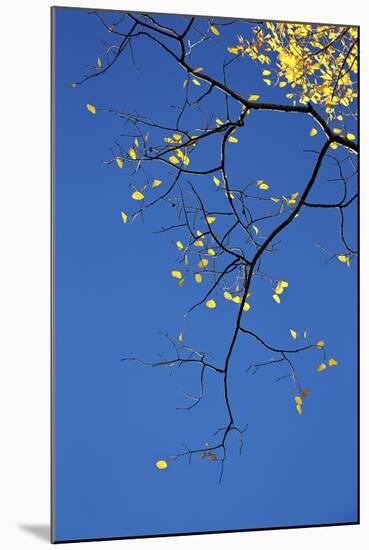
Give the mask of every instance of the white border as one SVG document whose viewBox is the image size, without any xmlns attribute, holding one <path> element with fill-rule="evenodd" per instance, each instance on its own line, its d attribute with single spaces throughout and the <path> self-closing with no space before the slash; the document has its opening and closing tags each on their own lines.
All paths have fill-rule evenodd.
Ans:
<svg viewBox="0 0 369 550">
<path fill-rule="evenodd" d="M 49 322 L 50 164 L 49 160 L 50 20 L 50 2 L 20 0 L 2 5 L 0 41 L 1 101 L 0 135 L 1 143 L 0 286 L 1 383 L 0 408 L 2 450 L 0 454 L 0 490 L 1 544 L 8 550 L 18 548 L 30 550 L 44 547 L 46 542 L 19 526 L 26 525 L 46 525 L 49 520 L 49 369 L 50 365 Z M 180 5 L 167 0 L 145 0 L 124 3 L 115 0 L 59 1 L 57 5 L 125 9 L 161 12 L 180 12 L 254 18 L 341 22 L 361 25 L 361 34 L 361 175 L 362 224 L 361 231 L 362 264 L 361 325 L 366 332 L 368 325 L 368 293 L 365 282 L 369 280 L 368 262 L 365 242 L 368 231 L 368 154 L 366 156 L 368 123 L 368 39 L 369 23 L 364 2 L 357 0 L 331 3 L 314 0 L 307 2 L 265 0 L 261 2 L 231 2 L 215 4 L 209 0 L 190 0 Z M 367 463 L 369 465 L 367 432 L 368 404 L 365 388 L 369 388 L 367 369 L 369 356 L 364 334 L 361 354 L 362 432 L 361 440 L 362 485 L 361 526 L 352 526 L 155 539 L 90 543 L 102 549 L 115 544 L 133 548 L 188 548 L 207 550 L 221 548 L 224 544 L 236 549 L 246 546 L 252 550 L 273 547 L 298 550 L 334 546 L 336 550 L 362 547 L 369 532 Z"/>
</svg>

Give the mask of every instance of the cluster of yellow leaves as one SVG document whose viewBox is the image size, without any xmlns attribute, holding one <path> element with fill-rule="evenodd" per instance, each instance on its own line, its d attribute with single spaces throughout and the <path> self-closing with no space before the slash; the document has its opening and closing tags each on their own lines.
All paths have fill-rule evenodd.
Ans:
<svg viewBox="0 0 369 550">
<path fill-rule="evenodd" d="M 308 388 L 304 388 L 299 395 L 296 395 L 294 399 L 297 412 L 300 414 L 298 415 L 302 415 L 303 409 L 303 398 L 307 398 L 310 393 L 310 389 Z"/>
<path fill-rule="evenodd" d="M 229 291 L 225 291 L 223 295 L 226 300 L 231 301 L 237 304 L 241 304 L 243 298 L 239 295 L 232 296 L 232 295 Z M 245 301 L 243 305 L 243 312 L 247 312 L 251 307 L 249 303 Z M 246 296 L 246 299 L 250 297 L 252 292 L 248 292 Z"/>
<path fill-rule="evenodd" d="M 334 358 L 333 357 L 328 360 L 328 365 L 332 367 L 333 367 L 338 365 L 338 361 Z M 322 363 L 316 368 L 317 372 L 322 372 L 322 371 L 326 370 L 327 366 L 326 363 Z"/>
<path fill-rule="evenodd" d="M 264 182 L 265 181 L 261 179 L 256 181 L 256 186 L 261 190 L 265 190 L 269 189 L 269 185 Z"/>
<path fill-rule="evenodd" d="M 287 94 L 287 98 L 292 99 L 296 103 L 306 104 L 310 101 L 324 107 L 331 118 L 335 118 L 335 107 L 347 107 L 357 98 L 356 77 L 358 70 L 358 46 L 357 42 L 358 34 L 357 28 L 353 27 L 348 28 L 340 26 L 266 22 L 266 30 L 258 26 L 254 31 L 254 37 L 252 41 L 245 40 L 242 36 L 238 36 L 238 45 L 227 48 L 230 53 L 236 55 L 247 56 L 263 65 L 268 65 L 274 70 L 262 69 L 265 84 L 269 86 L 273 84 L 281 88 L 290 85 L 294 92 Z"/>
<path fill-rule="evenodd" d="M 274 289 L 273 298 L 276 302 L 276 303 L 280 304 L 281 302 L 280 295 L 285 291 L 283 290 L 289 286 L 287 281 L 279 280 L 277 280 L 277 283 Z"/>
</svg>

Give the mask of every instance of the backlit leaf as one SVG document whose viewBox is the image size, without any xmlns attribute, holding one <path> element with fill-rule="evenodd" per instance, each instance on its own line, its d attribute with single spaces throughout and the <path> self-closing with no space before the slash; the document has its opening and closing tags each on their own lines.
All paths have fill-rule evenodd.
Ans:
<svg viewBox="0 0 369 550">
<path fill-rule="evenodd" d="M 296 339 L 297 337 L 298 336 L 296 331 L 292 329 L 290 329 L 290 333 L 293 339 Z"/>
<path fill-rule="evenodd" d="M 136 191 L 131 194 L 133 195 L 131 195 L 134 200 L 140 201 L 144 199 L 144 195 L 140 192 L 138 191 Z"/>
<path fill-rule="evenodd" d="M 137 158 L 136 151 L 132 148 L 131 147 L 128 151 L 129 156 L 134 160 L 138 159 Z"/>
<path fill-rule="evenodd" d="M 279 305 L 281 301 L 279 296 L 277 294 L 273 294 L 273 296 L 272 296 L 275 301 L 276 301 Z"/>
<path fill-rule="evenodd" d="M 180 271 L 174 270 L 172 271 L 171 272 L 172 277 L 173 277 L 177 279 L 181 279 L 182 277 L 182 273 Z"/>
<path fill-rule="evenodd" d="M 156 463 L 156 467 L 160 470 L 166 469 L 168 466 L 167 462 L 164 460 L 158 460 Z"/>
<path fill-rule="evenodd" d="M 318 372 L 322 372 L 323 371 L 327 368 L 325 363 L 321 363 L 318 367 L 317 370 Z"/>
<path fill-rule="evenodd" d="M 96 109 L 94 105 L 90 104 L 86 104 L 86 107 L 89 112 L 93 114 L 96 114 Z"/>
<path fill-rule="evenodd" d="M 211 299 L 206 302 L 206 306 L 210 309 L 214 309 L 216 306 L 216 304 L 215 300 Z"/>
<path fill-rule="evenodd" d="M 202 275 L 200 273 L 196 273 L 195 275 L 195 279 L 196 283 L 201 283 L 202 281 Z"/>
<path fill-rule="evenodd" d="M 182 250 L 184 247 L 183 243 L 181 241 L 177 241 L 176 244 L 177 248 L 180 250 Z"/>
<path fill-rule="evenodd" d="M 227 291 L 225 291 L 224 294 L 224 298 L 227 300 L 232 300 L 232 295 Z"/>
<path fill-rule="evenodd" d="M 116 163 L 121 170 L 123 167 L 123 160 L 120 158 L 116 158 Z"/>
<path fill-rule="evenodd" d="M 330 358 L 328 362 L 329 366 L 336 366 L 338 365 L 338 361 L 336 359 L 332 358 Z"/>
<path fill-rule="evenodd" d="M 249 96 L 248 101 L 253 102 L 251 101 L 256 101 L 261 97 L 258 95 L 253 94 Z"/>
<path fill-rule="evenodd" d="M 152 185 L 152 189 L 153 188 L 157 187 L 161 185 L 162 181 L 157 179 L 154 179 L 152 182 L 151 187 Z"/>
<path fill-rule="evenodd" d="M 124 224 L 127 222 L 128 218 L 127 214 L 123 211 L 121 211 L 121 217 Z"/>
<path fill-rule="evenodd" d="M 220 35 L 220 31 L 213 25 L 211 25 L 210 28 L 211 32 L 215 35 L 218 36 Z"/>
<path fill-rule="evenodd" d="M 312 137 L 316 135 L 318 131 L 317 130 L 316 128 L 312 128 L 309 133 L 310 136 Z"/>
</svg>

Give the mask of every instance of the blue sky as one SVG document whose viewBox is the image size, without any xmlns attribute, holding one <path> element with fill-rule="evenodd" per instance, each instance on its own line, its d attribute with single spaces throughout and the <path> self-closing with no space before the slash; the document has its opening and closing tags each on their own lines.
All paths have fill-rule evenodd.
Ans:
<svg viewBox="0 0 369 550">
<path fill-rule="evenodd" d="M 295 412 L 291 380 L 275 381 L 288 372 L 283 364 L 260 369 L 253 377 L 246 367 L 273 357 L 248 337 L 240 336 L 230 370 L 230 390 L 235 419 L 240 426 L 248 425 L 243 455 L 239 456 L 236 433 L 229 440 L 223 481 L 218 485 L 219 463 L 193 459 L 192 464 L 167 458 L 181 450 L 181 441 L 194 448 L 213 441 L 212 434 L 227 422 L 220 379 L 213 373 L 206 374 L 206 398 L 190 412 L 175 409 L 187 404 L 182 391 L 198 394 L 199 368 L 153 369 L 120 362 L 121 357 L 135 356 L 154 361 L 159 352 L 169 352 L 160 330 L 176 338 L 181 331 L 187 344 L 210 352 L 221 366 L 235 322 L 236 307 L 217 296 L 218 307 L 211 311 L 203 307 L 192 315 L 186 331 L 182 315 L 202 296 L 203 286 L 188 280 L 180 289 L 169 273 L 179 265 L 175 241 L 184 237 L 182 232 L 154 234 L 163 225 L 176 222 L 168 208 L 152 209 L 142 221 L 122 225 L 121 210 L 131 214 L 136 206 L 130 197 L 130 170 L 102 162 L 111 158 L 110 148 L 125 130 L 117 117 L 99 111 L 94 117 L 85 108 L 86 103 L 140 113 L 172 125 L 183 93 L 184 72 L 158 49 L 141 40 L 134 44 L 137 71 L 125 54 L 109 73 L 71 90 L 67 84 L 79 80 L 101 53 L 101 39 L 109 39 L 96 18 L 83 10 L 56 9 L 56 309 L 55 540 L 117 537 L 348 522 L 357 520 L 357 387 L 357 347 L 356 260 L 349 269 L 336 260 L 329 262 L 316 243 L 340 253 L 338 214 L 334 210 L 305 209 L 282 236 L 277 252 L 266 259 L 264 269 L 290 283 L 279 306 L 272 300 L 270 288 L 262 280 L 254 283 L 247 326 L 273 345 L 291 347 L 290 327 L 301 332 L 307 327 L 313 341 L 324 339 L 328 355 L 337 358 L 339 366 L 317 374 L 316 367 L 322 361 L 318 352 L 300 353 L 295 363 L 302 385 L 311 389 L 301 417 Z M 320 147 L 323 137 L 309 137 L 312 120 L 304 115 L 254 111 L 238 134 L 239 141 L 230 152 L 230 174 L 241 185 L 264 178 L 273 196 L 301 191 L 309 178 L 316 156 L 303 150 Z M 196 50 L 192 63 L 217 76 L 227 45 L 235 45 L 237 34 L 247 34 L 245 22 L 223 28 L 221 36 Z M 285 90 L 267 88 L 254 64 L 245 58 L 232 69 L 232 86 L 244 94 L 259 94 L 264 101 L 285 101 Z M 340 187 L 326 178 L 338 177 L 335 168 L 326 161 L 310 198 L 319 201 L 339 201 Z M 205 200 L 214 200 L 215 188 L 209 176 L 192 180 Z M 355 244 L 356 218 L 355 206 L 347 211 L 347 239 Z M 216 93 L 207 105 L 221 119 L 225 117 L 222 95 Z M 170 183 L 170 170 L 152 165 L 148 169 L 149 175 Z M 215 150 L 207 144 L 195 162 L 210 163 Z M 168 459 L 169 467 L 161 472 L 155 466 L 156 459 Z M 175 16 L 161 20 L 182 28 L 182 19 Z M 260 232 L 266 234 L 270 226 L 260 224 Z M 116 13 L 107 15 L 114 22 Z"/>
</svg>

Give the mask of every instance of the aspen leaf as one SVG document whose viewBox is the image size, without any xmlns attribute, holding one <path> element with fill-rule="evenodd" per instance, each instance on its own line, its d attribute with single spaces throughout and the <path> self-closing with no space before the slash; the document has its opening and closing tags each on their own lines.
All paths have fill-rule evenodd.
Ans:
<svg viewBox="0 0 369 550">
<path fill-rule="evenodd" d="M 326 343 L 322 340 L 321 340 L 316 343 L 316 347 L 321 348 L 323 348 L 325 344 Z"/>
<path fill-rule="evenodd" d="M 196 283 L 201 283 L 202 281 L 202 275 L 200 273 L 196 273 L 195 275 L 195 279 Z"/>
<path fill-rule="evenodd" d="M 317 371 L 320 372 L 321 372 L 325 370 L 326 368 L 326 364 L 324 363 L 322 363 L 318 366 Z"/>
<path fill-rule="evenodd" d="M 223 125 L 223 121 L 221 119 L 217 118 L 215 122 L 216 122 L 217 126 L 221 126 Z"/>
<path fill-rule="evenodd" d="M 182 287 L 184 285 L 185 279 L 183 278 L 178 282 L 178 286 Z"/>
<path fill-rule="evenodd" d="M 336 366 L 338 365 L 338 361 L 336 359 L 332 358 L 330 358 L 328 362 L 329 366 Z"/>
<path fill-rule="evenodd" d="M 209 261 L 205 258 L 202 258 L 198 263 L 198 267 L 203 268 L 205 268 L 208 264 Z"/>
<path fill-rule="evenodd" d="M 169 157 L 169 161 L 173 164 L 178 164 L 180 162 L 178 158 L 176 156 L 172 155 Z"/>
<path fill-rule="evenodd" d="M 144 199 L 144 195 L 140 192 L 138 191 L 136 191 L 132 193 L 131 197 L 135 200 L 140 201 Z"/>
<path fill-rule="evenodd" d="M 168 466 L 167 462 L 164 460 L 158 460 L 156 463 L 156 467 L 160 470 L 166 469 Z"/>
<path fill-rule="evenodd" d="M 208 309 L 212 309 L 216 308 L 216 304 L 215 300 L 211 299 L 206 302 L 206 307 L 210 308 Z"/>
<path fill-rule="evenodd" d="M 296 396 L 295 397 L 295 403 L 298 405 L 302 405 L 302 400 L 300 396 L 298 395 Z"/>
<path fill-rule="evenodd" d="M 318 131 L 317 130 L 316 128 L 312 128 L 309 133 L 310 136 L 312 137 L 316 135 Z"/>
<path fill-rule="evenodd" d="M 264 180 L 258 180 L 256 181 L 256 185 L 259 189 L 264 190 L 265 190 L 269 189 L 269 185 L 264 182 Z"/>
<path fill-rule="evenodd" d="M 199 73 L 203 71 L 203 67 L 199 67 L 197 68 L 192 71 L 194 74 Z"/>
<path fill-rule="evenodd" d="M 269 86 L 271 86 L 271 80 L 269 79 L 263 79 L 264 82 Z"/>
<path fill-rule="evenodd" d="M 171 272 L 172 277 L 173 277 L 177 279 L 182 279 L 182 273 L 179 271 L 174 270 L 172 271 Z"/>
<path fill-rule="evenodd" d="M 220 35 L 220 31 L 213 25 L 211 25 L 210 28 L 211 32 L 215 35 L 218 36 Z"/>
<path fill-rule="evenodd" d="M 197 241 L 193 241 L 195 242 L 193 243 L 195 247 L 202 247 L 203 245 L 203 244 L 202 240 L 195 240 Z"/>
<path fill-rule="evenodd" d="M 248 101 L 256 101 L 261 97 L 258 95 L 253 94 L 249 96 Z"/>
<path fill-rule="evenodd" d="M 337 258 L 340 262 L 344 263 L 348 263 L 348 259 L 349 260 L 347 256 L 343 255 L 338 255 Z"/>
<path fill-rule="evenodd" d="M 338 148 L 338 147 L 337 143 L 331 143 L 330 146 L 330 148 L 334 149 L 334 150 Z"/>
<path fill-rule="evenodd" d="M 232 295 L 227 291 L 225 291 L 223 295 L 226 300 L 232 300 Z"/>
<path fill-rule="evenodd" d="M 90 104 L 86 104 L 86 107 L 89 112 L 93 114 L 96 114 L 96 109 L 94 105 Z"/>
<path fill-rule="evenodd" d="M 243 311 L 247 312 L 250 308 L 251 307 L 250 304 L 249 305 L 246 301 L 243 306 Z"/>
<path fill-rule="evenodd" d="M 214 249 L 210 248 L 207 250 L 207 254 L 212 255 L 210 256 L 214 256 L 216 255 L 216 251 L 215 253 Z"/>
<path fill-rule="evenodd" d="M 199 230 L 197 230 L 196 233 L 197 236 L 201 238 L 205 238 L 204 237 L 203 233 Z"/>
<path fill-rule="evenodd" d="M 216 217 L 208 216 L 207 218 L 206 216 L 206 220 L 209 225 L 215 222 L 216 221 Z"/>
<path fill-rule="evenodd" d="M 302 406 L 299 404 L 297 404 L 296 407 L 297 412 L 301 415 L 302 415 Z"/>
<path fill-rule="evenodd" d="M 99 56 L 97 59 L 97 64 L 100 69 L 102 66 L 101 60 Z"/>
<path fill-rule="evenodd" d="M 256 235 L 258 235 L 259 231 L 259 228 L 257 226 L 253 225 L 252 226 L 253 230 L 254 230 Z"/>
<path fill-rule="evenodd" d="M 181 344 L 183 341 L 183 336 L 181 332 L 178 337 L 178 340 Z"/>
<path fill-rule="evenodd" d="M 213 183 L 217 186 L 221 185 L 220 184 L 220 180 L 215 176 L 213 176 Z"/>
<path fill-rule="evenodd" d="M 277 302 L 276 303 L 280 304 L 281 301 L 280 298 L 277 294 L 273 294 L 273 297 L 272 295 L 273 299 Z"/>
<path fill-rule="evenodd" d="M 127 222 L 128 218 L 127 214 L 123 211 L 121 211 L 121 217 L 124 224 Z"/>
<path fill-rule="evenodd" d="M 293 339 L 296 339 L 298 335 L 297 336 L 297 332 L 292 329 L 290 329 L 290 333 Z"/>
<path fill-rule="evenodd" d="M 135 150 L 132 148 L 131 147 L 128 151 L 129 156 L 134 160 L 138 159 L 137 158 L 137 156 Z"/>
<path fill-rule="evenodd" d="M 195 84 L 197 86 L 201 86 L 201 84 L 197 79 L 193 78 L 192 80 L 193 84 Z"/>
<path fill-rule="evenodd" d="M 277 203 L 281 200 L 279 198 L 271 197 L 271 199 L 270 200 L 276 203 Z"/>
<path fill-rule="evenodd" d="M 355 140 L 355 135 L 351 133 L 348 133 L 346 137 L 347 137 L 348 140 Z"/>
<path fill-rule="evenodd" d="M 231 136 L 228 138 L 228 142 L 232 143 L 236 143 L 238 142 L 238 138 L 234 137 L 235 136 Z"/>
<path fill-rule="evenodd" d="M 279 83 L 279 87 L 282 88 L 286 86 L 287 84 L 287 82 L 285 81 L 280 81 Z"/>
<path fill-rule="evenodd" d="M 266 69 L 265 68 L 262 72 L 263 77 L 264 76 L 267 76 L 271 74 L 271 71 Z"/>
<path fill-rule="evenodd" d="M 137 138 L 135 138 L 134 141 L 135 146 L 138 148 L 139 147 L 139 143 Z"/>
<path fill-rule="evenodd" d="M 236 296 L 232 298 L 232 301 L 235 303 L 240 304 L 242 300 L 243 299 L 239 296 Z"/>
<path fill-rule="evenodd" d="M 178 240 L 176 243 L 177 248 L 180 250 L 181 250 L 185 247 L 184 246 L 182 242 Z"/>
<path fill-rule="evenodd" d="M 154 179 L 152 182 L 151 187 L 152 185 L 152 189 L 153 188 L 157 187 L 161 185 L 162 181 L 157 179 Z"/>
<path fill-rule="evenodd" d="M 123 167 L 123 160 L 120 158 L 116 158 L 116 163 L 121 170 Z"/>
</svg>

